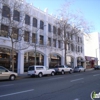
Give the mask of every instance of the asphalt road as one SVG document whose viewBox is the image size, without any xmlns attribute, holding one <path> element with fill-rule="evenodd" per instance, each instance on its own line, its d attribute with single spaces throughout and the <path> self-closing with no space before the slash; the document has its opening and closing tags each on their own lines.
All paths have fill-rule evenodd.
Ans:
<svg viewBox="0 0 100 100">
<path fill-rule="evenodd" d="M 92 70 L 94 71 L 89 71 L 85 72 L 77 73 L 70 74 L 68 73 L 64 75 L 60 75 L 50 76 L 39 78 L 30 78 L 20 79 L 13 81 L 0 81 L 0 100 L 91 100 L 90 95 L 92 91 L 96 91 L 98 94 L 100 91 L 100 70 Z"/>
</svg>

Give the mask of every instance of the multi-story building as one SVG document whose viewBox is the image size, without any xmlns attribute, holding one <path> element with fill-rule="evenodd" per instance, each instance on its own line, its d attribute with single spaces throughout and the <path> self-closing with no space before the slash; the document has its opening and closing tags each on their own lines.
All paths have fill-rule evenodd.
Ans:
<svg viewBox="0 0 100 100">
<path fill-rule="evenodd" d="M 39 10 L 41 9 L 36 8 L 30 4 L 26 3 L 26 1 L 24 0 L 13 0 L 13 3 L 12 0 L 0 0 L 0 65 L 2 65 L 6 67 L 6 68 L 10 68 L 11 62 L 11 52 L 12 48 L 11 39 L 9 36 L 10 33 L 14 32 L 14 34 L 13 39 L 19 41 L 20 39 L 20 42 L 14 44 L 14 66 L 18 73 L 22 73 L 27 70 L 28 66 L 35 64 L 35 53 L 36 55 L 36 64 L 40 65 L 44 65 L 48 67 L 52 67 L 59 63 L 60 64 L 64 64 L 65 59 L 64 61 L 65 56 L 64 53 L 63 44 L 59 38 L 57 38 L 55 37 L 59 35 L 59 28 L 55 23 L 55 22 L 57 19 L 57 18 L 49 14 L 47 10 L 43 11 Z M 74 36 L 70 39 L 74 42 L 69 43 L 67 46 L 67 64 L 73 67 L 77 66 L 77 64 L 81 64 L 84 65 L 84 47 L 83 36 L 81 33 L 79 36 L 75 37 Z M 74 44 L 74 48 L 73 50 L 73 46 Z M 15 31 L 12 30 L 14 29 Z"/>
<path fill-rule="evenodd" d="M 86 60 L 87 58 L 87 64 L 91 65 L 92 63 L 93 65 L 97 64 L 95 65 L 100 64 L 100 33 L 98 32 L 94 32 L 92 33 L 91 33 L 87 36 L 84 37 L 84 53 L 86 57 L 87 55 Z M 89 64 L 88 62 L 89 60 Z"/>
</svg>

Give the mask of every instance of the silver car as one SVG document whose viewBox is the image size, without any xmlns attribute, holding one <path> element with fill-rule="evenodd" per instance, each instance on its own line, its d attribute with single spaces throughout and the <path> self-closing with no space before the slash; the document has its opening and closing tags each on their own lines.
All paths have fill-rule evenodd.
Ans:
<svg viewBox="0 0 100 100">
<path fill-rule="evenodd" d="M 8 79 L 12 81 L 15 80 L 16 77 L 18 76 L 17 73 L 10 71 L 7 69 L 1 66 L 0 67 L 0 80 Z"/>
<path fill-rule="evenodd" d="M 78 66 L 74 68 L 74 72 L 79 72 L 84 71 L 85 73 L 86 69 L 82 66 Z"/>
</svg>

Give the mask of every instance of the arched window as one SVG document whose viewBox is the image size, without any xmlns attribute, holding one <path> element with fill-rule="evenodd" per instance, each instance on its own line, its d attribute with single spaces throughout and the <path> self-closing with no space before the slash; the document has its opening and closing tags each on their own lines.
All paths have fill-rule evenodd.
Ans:
<svg viewBox="0 0 100 100">
<path fill-rule="evenodd" d="M 35 18 L 33 18 L 33 27 L 37 27 L 37 19 Z"/>
<path fill-rule="evenodd" d="M 10 8 L 6 6 L 3 6 L 2 12 L 2 16 L 5 17 L 10 18 Z"/>
</svg>

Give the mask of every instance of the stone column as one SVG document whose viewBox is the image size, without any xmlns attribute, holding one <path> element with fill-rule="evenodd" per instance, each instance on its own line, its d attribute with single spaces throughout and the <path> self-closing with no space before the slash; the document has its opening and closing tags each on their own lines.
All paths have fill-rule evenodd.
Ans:
<svg viewBox="0 0 100 100">
<path fill-rule="evenodd" d="M 24 72 L 24 52 L 20 50 L 19 52 L 18 50 L 18 60 L 17 73 L 19 74 L 23 74 Z"/>
</svg>

